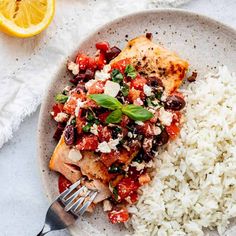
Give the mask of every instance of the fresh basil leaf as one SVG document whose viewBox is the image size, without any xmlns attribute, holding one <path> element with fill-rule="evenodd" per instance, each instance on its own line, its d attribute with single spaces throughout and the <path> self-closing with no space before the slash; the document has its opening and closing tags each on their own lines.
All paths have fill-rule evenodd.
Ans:
<svg viewBox="0 0 236 236">
<path fill-rule="evenodd" d="M 154 116 L 153 115 L 152 113 L 141 106 L 133 105 L 134 104 L 130 105 L 126 105 L 122 107 L 122 112 L 130 118 L 134 120 L 141 121 L 145 121 L 150 119 Z"/>
<path fill-rule="evenodd" d="M 93 94 L 88 96 L 93 100 L 99 105 L 102 107 L 107 108 L 111 110 L 113 110 L 120 109 L 122 106 L 122 104 L 115 98 L 111 96 L 103 94 Z"/>
<path fill-rule="evenodd" d="M 119 70 L 118 69 L 114 69 L 111 74 L 111 78 L 113 82 L 119 83 L 123 81 L 123 76 Z"/>
<path fill-rule="evenodd" d="M 131 65 L 130 64 L 126 66 L 125 72 L 127 76 L 132 78 L 133 80 L 137 75 L 137 73 L 135 69 L 135 68 Z"/>
<path fill-rule="evenodd" d="M 114 111 L 110 114 L 109 115 L 106 119 L 106 123 L 118 123 L 120 122 L 122 117 L 122 113 L 120 109 L 118 109 Z"/>
<path fill-rule="evenodd" d="M 121 91 L 124 97 L 125 95 L 125 97 L 128 96 L 129 92 L 129 86 L 127 84 L 123 84 L 122 88 L 121 86 Z"/>
<path fill-rule="evenodd" d="M 56 102 L 64 104 L 68 99 L 68 96 L 61 94 L 57 94 L 55 97 Z"/>
</svg>

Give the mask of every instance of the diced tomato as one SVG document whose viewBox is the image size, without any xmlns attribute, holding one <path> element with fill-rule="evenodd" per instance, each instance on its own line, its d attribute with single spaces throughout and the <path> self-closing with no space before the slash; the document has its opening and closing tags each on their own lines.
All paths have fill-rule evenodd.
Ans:
<svg viewBox="0 0 236 236">
<path fill-rule="evenodd" d="M 138 179 L 139 177 L 143 172 L 143 170 L 139 171 L 135 168 L 137 167 L 134 167 L 130 166 L 128 172 L 128 177 L 130 177 L 132 179 Z"/>
<path fill-rule="evenodd" d="M 129 92 L 128 97 L 129 101 L 133 103 L 136 99 L 140 98 L 141 91 L 133 88 L 129 90 Z"/>
<path fill-rule="evenodd" d="M 82 129 L 86 122 L 84 118 L 78 117 L 76 117 L 76 125 L 77 133 L 80 134 L 82 133 Z"/>
<path fill-rule="evenodd" d="M 78 141 L 76 147 L 78 150 L 95 151 L 97 149 L 98 145 L 98 137 L 94 135 L 85 135 L 80 139 Z"/>
<path fill-rule="evenodd" d="M 77 55 L 75 63 L 79 65 L 80 70 L 86 70 L 87 67 L 89 62 L 89 57 L 86 55 L 82 53 L 78 53 L 78 55 Z"/>
<path fill-rule="evenodd" d="M 126 208 L 116 208 L 114 209 L 108 213 L 108 217 L 111 223 L 113 224 L 120 223 L 128 221 L 129 217 L 129 214 Z"/>
<path fill-rule="evenodd" d="M 138 193 L 136 192 L 132 192 L 134 193 L 130 194 L 129 198 L 130 202 L 129 200 L 128 202 L 133 204 L 137 202 L 138 200 Z"/>
<path fill-rule="evenodd" d="M 58 104 L 54 104 L 53 107 L 53 117 L 56 117 L 58 113 L 62 112 L 63 110 L 64 105 L 62 104 L 56 103 Z"/>
<path fill-rule="evenodd" d="M 102 153 L 100 157 L 100 159 L 103 163 L 105 165 L 108 167 L 109 167 L 116 161 L 117 161 L 120 154 L 118 151 L 113 151 L 110 153 Z"/>
<path fill-rule="evenodd" d="M 112 112 L 105 112 L 99 115 L 98 116 L 99 120 L 103 123 L 107 122 L 106 121 L 106 119 L 110 114 Z"/>
<path fill-rule="evenodd" d="M 120 195 L 121 200 L 126 198 L 127 197 L 139 188 L 139 183 L 134 181 L 133 179 L 129 178 L 124 178 L 118 183 L 117 188 L 119 197 Z"/>
<path fill-rule="evenodd" d="M 180 111 L 170 111 L 173 113 L 172 122 L 177 123 L 175 124 L 179 124 L 179 123 L 181 119 L 182 115 Z"/>
<path fill-rule="evenodd" d="M 84 103 L 84 107 L 88 108 L 92 107 L 90 108 L 98 108 L 98 106 L 96 102 L 88 98 L 85 104 Z"/>
<path fill-rule="evenodd" d="M 176 123 L 172 123 L 170 126 L 166 126 L 166 130 L 170 138 L 171 139 L 173 140 L 179 135 L 180 129 Z"/>
<path fill-rule="evenodd" d="M 89 57 L 88 60 L 87 70 L 88 69 L 89 69 L 93 71 L 95 71 L 97 67 L 97 66 L 96 62 L 94 58 Z"/>
<path fill-rule="evenodd" d="M 106 63 L 105 54 L 102 52 L 101 51 L 98 57 L 96 62 L 97 64 L 98 69 L 100 70 L 104 69 L 103 68 Z"/>
<path fill-rule="evenodd" d="M 64 111 L 69 114 L 73 115 L 75 112 L 75 110 L 77 106 L 77 99 L 81 99 L 82 101 L 86 98 L 84 94 L 79 94 L 75 92 L 72 94 L 71 95 L 67 101 L 64 105 Z"/>
<path fill-rule="evenodd" d="M 92 86 L 91 84 L 91 86 L 88 90 L 88 93 L 91 94 L 100 94 L 104 92 L 104 82 L 100 81 L 95 82 Z"/>
<path fill-rule="evenodd" d="M 123 59 L 119 61 L 114 63 L 111 65 L 112 69 L 118 69 L 120 72 L 124 74 L 125 70 L 127 65 L 131 64 L 131 59 L 129 58 L 125 58 L 127 59 Z"/>
<path fill-rule="evenodd" d="M 125 127 L 129 124 L 130 120 L 126 115 L 122 115 L 121 126 L 121 127 Z"/>
<path fill-rule="evenodd" d="M 159 117 L 159 112 L 156 111 L 154 114 L 154 115 L 150 120 L 151 123 L 156 123 Z"/>
<path fill-rule="evenodd" d="M 106 52 L 110 49 L 110 46 L 108 42 L 104 41 L 96 43 L 96 48 L 101 51 Z"/>
<path fill-rule="evenodd" d="M 144 124 L 140 126 L 138 126 L 138 131 L 145 135 L 147 137 L 149 137 L 155 135 L 155 125 L 150 122 L 151 121 L 147 121 L 145 122 L 144 123 Z"/>
<path fill-rule="evenodd" d="M 59 192 L 61 193 L 65 191 L 67 189 L 72 185 L 72 183 L 62 175 L 60 175 L 58 180 L 58 184 Z"/>
<path fill-rule="evenodd" d="M 144 78 L 140 76 L 137 76 L 135 79 L 131 80 L 131 88 L 133 88 L 139 90 L 143 90 L 144 85 L 147 83 L 147 80 Z"/>
<path fill-rule="evenodd" d="M 107 142 L 112 138 L 112 134 L 111 130 L 107 127 L 103 127 L 102 125 L 98 125 L 98 138 L 100 142 L 106 141 Z"/>
</svg>

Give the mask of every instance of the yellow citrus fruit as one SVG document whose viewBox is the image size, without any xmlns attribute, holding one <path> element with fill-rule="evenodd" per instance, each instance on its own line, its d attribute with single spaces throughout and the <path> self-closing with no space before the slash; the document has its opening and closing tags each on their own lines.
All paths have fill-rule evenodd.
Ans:
<svg viewBox="0 0 236 236">
<path fill-rule="evenodd" d="M 0 30 L 10 35 L 24 38 L 27 37 L 33 36 L 39 33 L 45 29 L 50 23 L 53 18 L 55 9 L 55 0 L 0 0 Z"/>
</svg>

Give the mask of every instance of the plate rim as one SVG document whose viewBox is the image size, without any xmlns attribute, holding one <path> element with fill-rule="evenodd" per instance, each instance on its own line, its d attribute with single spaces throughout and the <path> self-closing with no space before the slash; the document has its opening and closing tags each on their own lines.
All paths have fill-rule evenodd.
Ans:
<svg viewBox="0 0 236 236">
<path fill-rule="evenodd" d="M 173 13 L 182 14 L 186 16 L 193 17 L 197 17 L 203 19 L 203 20 L 213 24 L 217 24 L 220 28 L 224 28 L 227 31 L 232 33 L 236 41 L 236 28 L 233 27 L 226 23 L 224 23 L 214 18 L 208 16 L 204 14 L 189 10 L 172 8 L 163 8 L 159 9 L 150 9 L 138 11 L 118 17 L 112 20 L 105 23 L 91 31 L 83 38 L 77 46 L 78 48 L 82 44 L 88 40 L 97 33 L 112 24 L 115 24 L 128 18 L 136 17 L 148 14 L 154 14 L 167 13 L 165 14 Z M 40 111 L 38 118 L 36 143 L 37 149 L 36 153 L 37 157 L 37 162 L 39 167 L 39 171 L 41 182 L 42 188 L 43 186 L 43 191 L 47 198 L 49 203 L 53 200 L 51 196 L 50 188 L 47 184 L 46 179 L 43 174 L 43 161 L 42 154 L 43 156 L 42 150 L 40 147 L 42 143 L 42 138 L 40 130 L 43 125 L 43 116 L 47 106 L 46 105 L 50 90 L 53 83 L 57 80 L 59 71 L 62 69 L 58 68 L 58 71 L 54 75 L 54 76 L 48 84 L 43 96 L 41 104 Z M 75 235 L 69 227 L 68 230 L 71 235 Z M 69 57 L 72 55 L 68 55 L 64 58 Z"/>
</svg>

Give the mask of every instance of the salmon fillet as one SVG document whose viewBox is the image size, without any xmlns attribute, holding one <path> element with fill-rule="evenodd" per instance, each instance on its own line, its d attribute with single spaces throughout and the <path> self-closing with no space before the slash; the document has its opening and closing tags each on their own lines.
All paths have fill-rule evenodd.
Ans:
<svg viewBox="0 0 236 236">
<path fill-rule="evenodd" d="M 165 88 L 165 90 L 168 94 L 174 92 L 181 85 L 183 80 L 185 76 L 186 71 L 188 68 L 188 61 L 183 60 L 179 57 L 173 52 L 160 46 L 153 42 L 148 38 L 144 36 L 140 36 L 128 42 L 127 46 L 125 47 L 117 57 L 109 63 L 112 64 L 123 59 L 127 58 L 131 58 L 131 63 L 136 69 L 139 73 L 144 75 L 148 77 L 155 77 L 160 80 Z"/>
</svg>

